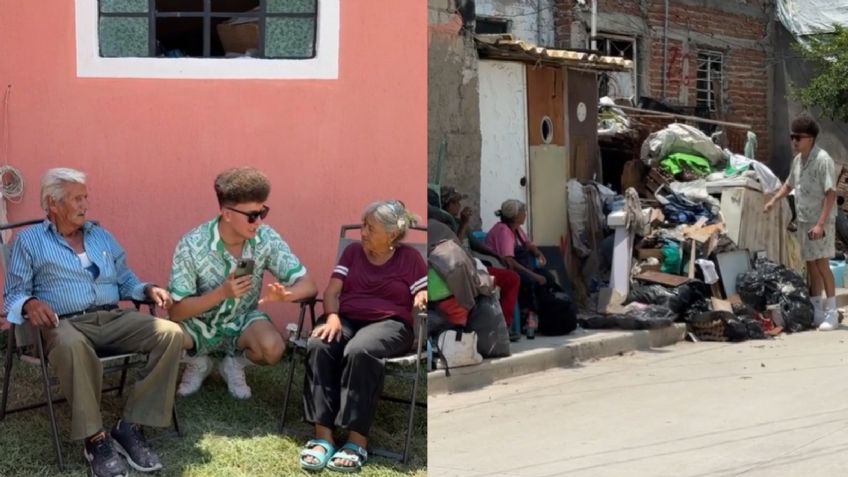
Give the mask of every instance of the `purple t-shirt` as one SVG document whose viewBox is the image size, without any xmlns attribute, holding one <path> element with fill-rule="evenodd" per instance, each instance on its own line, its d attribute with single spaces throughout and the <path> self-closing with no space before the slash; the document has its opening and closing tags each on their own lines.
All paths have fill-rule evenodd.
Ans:
<svg viewBox="0 0 848 477">
<path fill-rule="evenodd" d="M 395 316 L 402 318 L 405 323 L 412 327 L 414 322 L 412 316 L 413 298 L 419 291 L 427 289 L 427 267 L 420 253 L 412 247 L 402 244 L 398 245 L 393 256 L 384 264 L 379 266 L 369 263 L 361 243 L 353 243 L 345 248 L 331 277 L 343 280 L 339 313 L 348 319 L 360 321 L 379 321 Z"/>
<path fill-rule="evenodd" d="M 516 236 L 506 223 L 500 222 L 492 227 L 486 236 L 485 245 L 500 256 L 507 257 L 514 257 L 515 253 Z M 517 232 L 522 241 L 526 243 L 527 239 L 522 229 L 518 227 Z"/>
</svg>

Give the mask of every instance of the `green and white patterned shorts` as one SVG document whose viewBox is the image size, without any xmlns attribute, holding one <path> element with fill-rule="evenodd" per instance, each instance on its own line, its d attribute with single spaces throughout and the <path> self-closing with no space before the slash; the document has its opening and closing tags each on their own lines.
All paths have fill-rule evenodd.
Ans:
<svg viewBox="0 0 848 477">
<path fill-rule="evenodd" d="M 825 236 L 818 240 L 810 240 L 807 234 L 809 230 L 815 226 L 815 223 L 811 223 L 799 222 L 797 231 L 802 261 L 807 262 L 817 260 L 823 258 L 832 258 L 835 254 L 835 221 L 828 221 L 824 226 Z"/>
<path fill-rule="evenodd" d="M 234 317 L 229 322 L 213 327 L 200 318 L 192 318 L 179 323 L 183 329 L 192 339 L 195 347 L 188 351 L 189 355 L 196 356 L 200 355 L 233 356 L 240 353 L 237 343 L 243 332 L 253 323 L 259 321 L 272 321 L 266 314 L 258 310 L 252 310 L 246 314 Z"/>
</svg>

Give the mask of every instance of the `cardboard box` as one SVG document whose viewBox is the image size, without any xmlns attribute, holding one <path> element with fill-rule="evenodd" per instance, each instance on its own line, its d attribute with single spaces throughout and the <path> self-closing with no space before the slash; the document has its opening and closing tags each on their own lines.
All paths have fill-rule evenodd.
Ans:
<svg viewBox="0 0 848 477">
<path fill-rule="evenodd" d="M 637 251 L 637 256 L 639 260 L 646 260 L 652 257 L 657 258 L 661 263 L 663 258 L 661 249 L 641 249 Z"/>
<path fill-rule="evenodd" d="M 258 23 L 254 22 L 232 24 L 224 23 L 218 24 L 217 29 L 220 41 L 226 53 L 244 54 L 249 50 L 258 48 Z"/>
</svg>

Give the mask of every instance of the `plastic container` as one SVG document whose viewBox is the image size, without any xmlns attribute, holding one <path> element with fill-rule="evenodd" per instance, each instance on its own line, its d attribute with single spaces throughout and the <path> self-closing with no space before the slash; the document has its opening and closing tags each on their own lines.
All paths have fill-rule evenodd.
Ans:
<svg viewBox="0 0 848 477">
<path fill-rule="evenodd" d="M 832 260 L 829 262 L 831 271 L 833 275 L 836 288 L 844 288 L 845 281 L 846 265 L 846 261 L 834 261 Z"/>
</svg>

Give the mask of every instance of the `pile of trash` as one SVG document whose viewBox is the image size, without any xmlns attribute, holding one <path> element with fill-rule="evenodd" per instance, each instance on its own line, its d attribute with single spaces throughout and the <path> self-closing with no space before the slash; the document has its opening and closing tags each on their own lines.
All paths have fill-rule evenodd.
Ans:
<svg viewBox="0 0 848 477">
<path fill-rule="evenodd" d="M 599 183 L 571 180 L 568 184 L 568 208 L 572 250 L 578 260 L 591 311 L 581 316 L 580 324 L 585 328 L 649 329 L 669 325 L 675 321 L 686 323 L 691 339 L 732 341 L 767 338 L 781 333 L 802 331 L 812 327 L 812 307 L 803 278 L 792 268 L 781 264 L 784 244 L 774 245 L 785 234 L 782 216 L 766 224 L 761 213 L 763 194 L 773 194 L 782 184 L 768 167 L 754 158 L 758 140 L 752 131 L 735 135 L 741 154 L 731 151 L 722 131 L 709 135 L 689 124 L 674 123 L 642 135 L 641 142 L 622 172 L 623 195 Z M 627 116 L 632 109 L 619 107 L 608 98 L 601 99 L 598 130 L 602 143 L 615 135 L 631 140 L 638 123 Z M 622 258 L 619 244 L 614 246 L 613 216 L 624 217 L 625 228 L 633 237 L 632 246 Z M 739 221 L 744 219 L 762 221 L 749 226 L 772 227 L 774 232 L 758 233 L 770 243 L 751 245 L 752 239 L 744 234 L 746 225 Z M 629 277 L 629 294 L 612 293 L 610 275 Z M 749 208 L 758 207 L 758 214 L 742 214 L 743 207 Z M 724 200 L 726 191 L 735 194 L 733 202 Z M 729 214 L 734 220 L 731 231 L 726 221 Z M 767 255 L 772 261 L 762 258 L 752 261 L 754 256 Z"/>
</svg>

